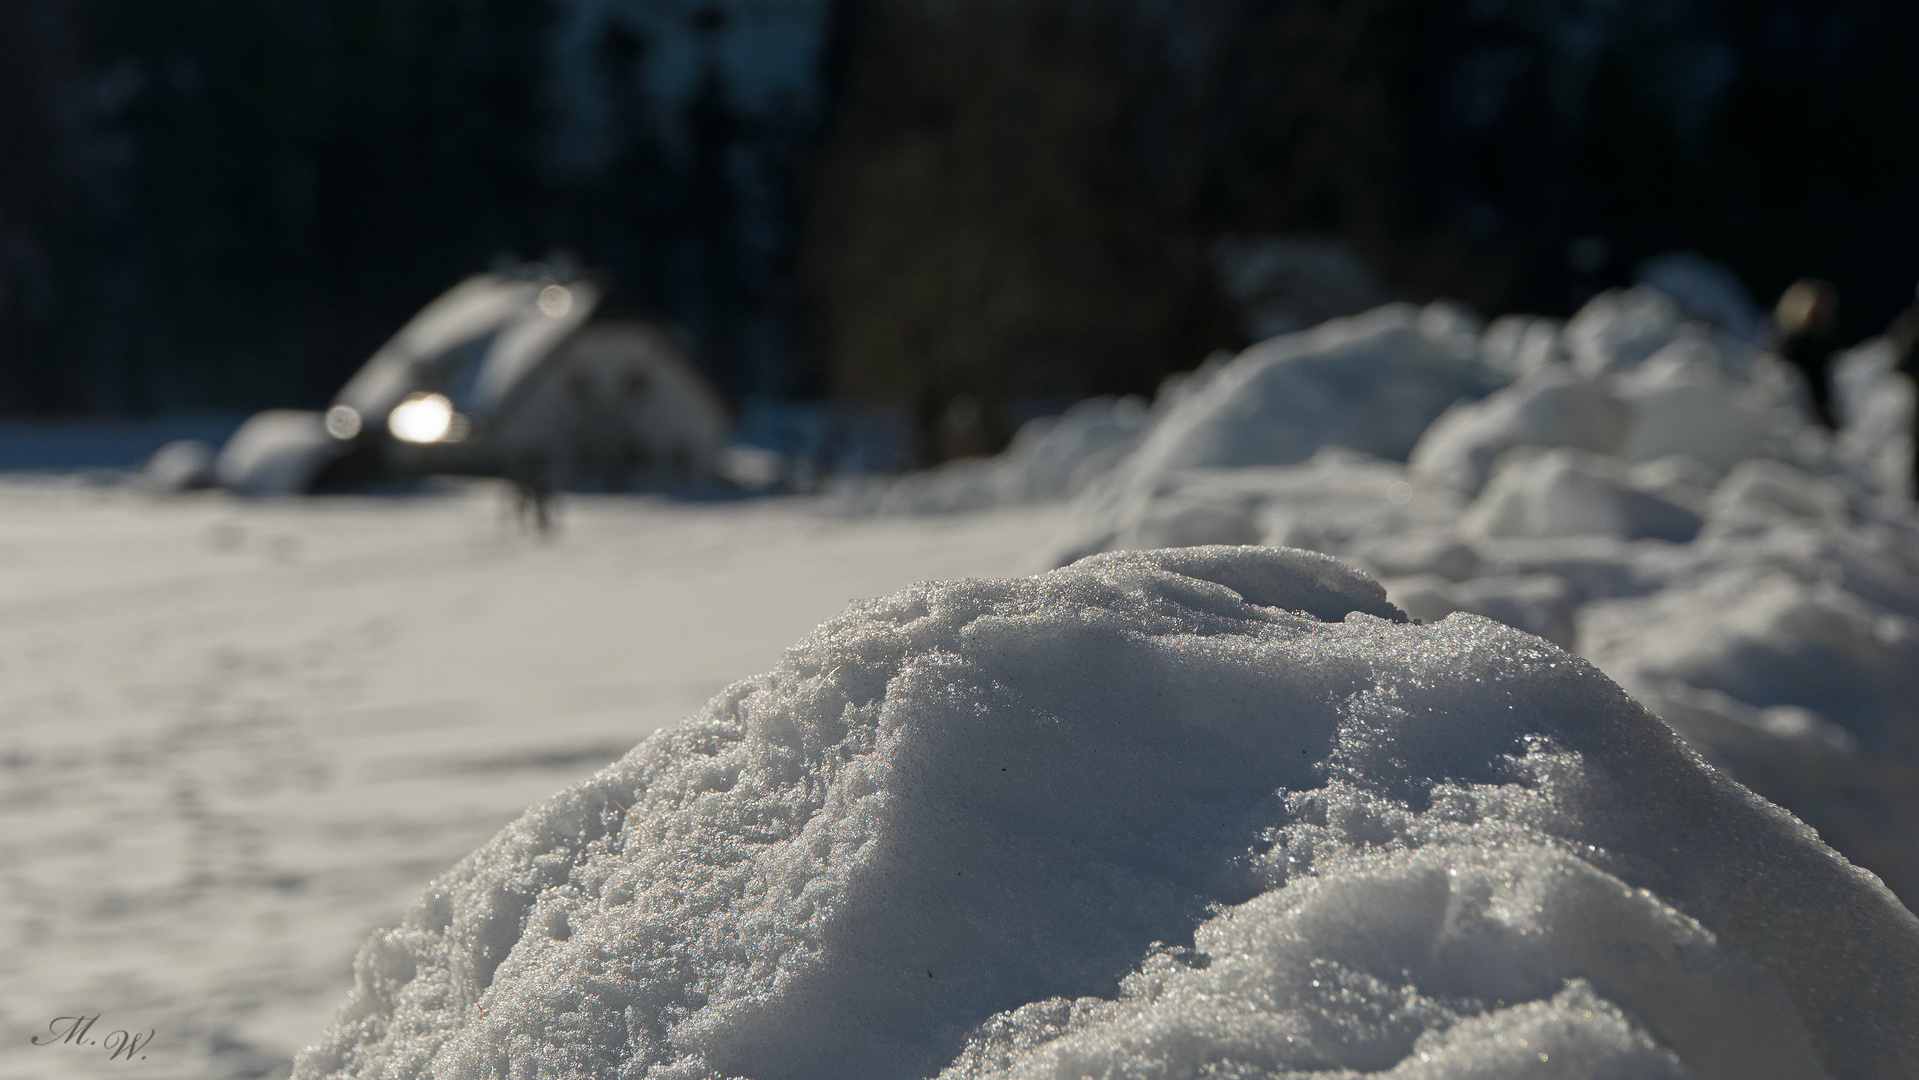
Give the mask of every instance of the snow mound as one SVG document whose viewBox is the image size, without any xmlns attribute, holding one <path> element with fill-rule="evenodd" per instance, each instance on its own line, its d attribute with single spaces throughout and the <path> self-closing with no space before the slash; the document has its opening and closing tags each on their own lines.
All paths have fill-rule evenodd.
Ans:
<svg viewBox="0 0 1919 1080">
<path fill-rule="evenodd" d="M 1422 434 L 1409 460 L 1425 476 L 1471 495 L 1480 492 L 1501 455 L 1517 447 L 1565 447 L 1641 462 L 1684 456 L 1719 474 L 1750 458 L 1791 454 L 1790 417 L 1780 415 L 1784 404 L 1768 388 L 1749 377 L 1749 366 L 1732 357 L 1708 334 L 1682 331 L 1624 372 L 1590 374 L 1564 364 L 1543 364 L 1480 401 L 1459 403 L 1442 415 Z M 1610 333 L 1615 324 L 1582 314 L 1587 329 L 1598 338 Z M 1616 321 L 1630 321 L 1630 313 L 1613 312 Z"/>
<path fill-rule="evenodd" d="M 1460 610 L 1477 614 L 1526 631 L 1570 650 L 1575 644 L 1574 594 L 1566 579 L 1549 573 L 1502 576 L 1475 576 L 1458 582 L 1430 572 L 1386 582 L 1390 598 L 1411 616 L 1424 622 L 1436 622 Z"/>
<path fill-rule="evenodd" d="M 1639 265 L 1633 274 L 1639 283 L 1663 292 L 1677 303 L 1686 318 L 1709 323 L 1743 341 L 1756 341 L 1768 328 L 1768 317 L 1754 300 L 1742 281 L 1728 268 L 1695 252 L 1677 251 L 1656 256 Z"/>
<path fill-rule="evenodd" d="M 1480 397 L 1505 381 L 1478 356 L 1478 328 L 1463 309 L 1442 303 L 1422 309 L 1400 303 L 1251 346 L 1156 421 L 1131 460 L 1135 469 L 1146 474 L 1176 468 L 1289 464 L 1305 461 L 1323 446 L 1336 445 L 1384 458 L 1404 460 L 1428 424 L 1458 399 Z"/>
<path fill-rule="evenodd" d="M 1564 319 L 1524 315 L 1504 315 L 1494 320 L 1487 328 L 1480 342 L 1485 361 L 1495 369 L 1517 377 L 1570 361 L 1564 350 L 1562 337 Z"/>
<path fill-rule="evenodd" d="M 1430 534 L 1432 528 L 1450 529 L 1459 515 L 1463 500 L 1452 490 L 1407 482 L 1412 478 L 1403 466 L 1336 447 L 1326 447 L 1299 466 L 1185 469 L 1142 475 L 1124 469 L 1103 478 L 1081 497 L 1079 520 L 1057 543 L 1049 561 L 1058 566 L 1100 551 L 1258 542 L 1342 553 L 1352 545 Z"/>
<path fill-rule="evenodd" d="M 1627 289 L 1610 289 L 1587 303 L 1567 324 L 1564 331 L 1565 347 L 1578 371 L 1590 377 L 1633 369 L 1676 339 L 1684 326 L 1680 306 L 1665 292 L 1643 285 Z"/>
<path fill-rule="evenodd" d="M 1902 498 L 1915 492 L 1909 479 L 1915 459 L 1912 441 L 1915 392 L 1913 381 L 1894 372 L 1894 348 L 1885 338 L 1875 338 L 1833 358 L 1832 371 L 1837 409 L 1845 422 L 1839 441 L 1839 457 L 1857 467 L 1876 489 Z"/>
<path fill-rule="evenodd" d="M 1500 469 L 1462 520 L 1463 529 L 1489 537 L 1606 535 L 1629 539 L 1652 538 L 1684 542 L 1693 538 L 1703 523 L 1697 513 L 1662 495 L 1617 458 L 1560 448 L 1510 460 Z"/>
<path fill-rule="evenodd" d="M 1785 452 L 1785 440 L 1778 434 L 1777 402 L 1770 400 L 1761 387 L 1732 378 L 1733 363 L 1711 340 L 1686 334 L 1648 358 L 1640 368 L 1617 380 L 1618 395 L 1632 406 L 1633 424 L 1617 453 L 1629 460 L 1642 462 L 1681 454 L 1722 473 L 1743 460 Z"/>
<path fill-rule="evenodd" d="M 1607 390 L 1561 366 L 1543 367 L 1480 401 L 1455 405 L 1426 429 L 1409 458 L 1412 466 L 1433 479 L 1470 495 L 1478 493 L 1489 477 L 1500 454 L 1519 446 L 1563 446 L 1601 453 L 1617 452 L 1633 423 L 1632 409 Z"/>
<path fill-rule="evenodd" d="M 845 479 L 837 485 L 835 509 L 852 514 L 916 514 L 950 512 L 1071 497 L 1095 490 L 1094 500 L 1112 501 L 1114 489 L 1148 487 L 1169 471 L 1300 463 L 1328 447 L 1404 461 L 1431 420 L 1462 400 L 1475 399 L 1506 383 L 1525 361 L 1514 357 L 1557 340 L 1556 321 L 1504 322 L 1488 332 L 1470 309 L 1440 300 L 1421 308 L 1401 302 L 1262 341 L 1237 355 L 1218 353 L 1198 370 L 1169 377 L 1150 407 L 1137 398 L 1084 400 L 1058 418 L 1040 418 L 1023 426 L 1005 452 L 990 458 L 967 459 L 896 480 Z M 1177 542 L 1246 542 L 1250 526 L 1200 529 L 1206 539 Z M 1481 339 L 1496 333 L 1504 344 L 1484 346 Z"/>
<path fill-rule="evenodd" d="M 1208 547 L 1101 556 L 1032 578 L 927 584 L 854 607 L 793 647 L 775 672 L 743 682 L 595 776 L 540 805 L 430 886 L 399 928 L 374 935 L 355 962 L 356 985 L 326 1038 L 299 1059 L 297 1077 L 983 1077 L 1518 1076 L 1820 1077 L 1919 1072 L 1919 921 L 1800 823 L 1701 763 L 1669 730 L 1588 665 L 1535 638 L 1470 614 L 1410 625 L 1374 583 L 1330 557 L 1288 549 Z"/>
<path fill-rule="evenodd" d="M 1486 328 L 1475 345 L 1487 370 L 1514 376 L 1506 387 L 1450 407 L 1421 434 L 1407 465 L 1330 446 L 1298 465 L 1143 468 L 1141 452 L 1087 487 L 1049 558 L 1057 566 L 1099 551 L 1257 541 L 1330 553 L 1384 581 L 1395 604 L 1422 620 L 1469 611 L 1539 635 L 1588 657 L 1682 733 L 1707 759 L 1797 814 L 1919 910 L 1919 711 L 1889 673 L 1914 663 L 1901 643 L 1919 638 L 1919 523 L 1910 506 L 1912 381 L 1896 373 L 1885 341 L 1868 342 L 1835 361 L 1836 402 L 1845 426 L 1835 439 L 1812 424 L 1790 373 L 1749 341 L 1691 317 L 1738 312 L 1699 290 L 1684 309 L 1667 290 L 1646 286 L 1599 295 L 1569 322 L 1507 315 Z M 1224 384 L 1222 368 L 1183 400 L 1195 403 Z M 1224 408 L 1209 414 L 1232 437 L 1238 418 Z M 1457 324 L 1441 339 L 1458 343 L 1468 324 Z M 1181 406 L 1155 406 L 1169 420 Z"/>
<path fill-rule="evenodd" d="M 1147 427 L 1150 414 L 1146 403 L 1137 397 L 1088 399 L 1076 403 L 1058 416 L 1038 417 L 1023 424 L 1006 450 L 991 458 L 970 458 L 895 480 L 850 479 L 835 492 L 842 511 L 883 515 L 942 513 L 1030 503 L 1074 496 L 1112 468 L 1135 447 Z"/>
</svg>

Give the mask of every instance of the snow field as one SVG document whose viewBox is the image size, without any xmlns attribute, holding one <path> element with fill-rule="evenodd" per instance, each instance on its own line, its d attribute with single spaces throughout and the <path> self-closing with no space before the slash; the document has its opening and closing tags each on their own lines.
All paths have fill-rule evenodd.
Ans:
<svg viewBox="0 0 1919 1080">
<path fill-rule="evenodd" d="M 107 1076 L 162 1080 L 284 1076 L 297 1049 L 317 1038 L 350 982 L 352 955 L 371 930 L 396 923 L 425 882 L 559 787 L 604 765 L 652 730 L 683 718 L 742 673 L 771 667 L 790 643 L 854 598 L 886 593 L 923 576 L 1025 573 L 1058 512 L 1027 510 L 935 522 L 835 522 L 788 501 L 698 505 L 651 499 L 562 498 L 560 534 L 543 544 L 511 527 L 500 495 L 481 486 L 428 497 L 245 501 L 212 494 L 157 500 L 132 490 L 5 481 L 0 484 L 0 790 L 8 825 L 0 844 L 0 1075 L 21 1080 Z M 158 1031 L 143 1063 L 28 1044 L 56 1015 L 102 1014 L 94 1034 L 130 1026 Z"/>
<path fill-rule="evenodd" d="M 797 521 L 760 506 L 662 514 L 645 528 L 609 502 L 546 557 L 475 556 L 473 518 L 401 553 L 393 522 L 433 520 L 420 506 L 368 514 L 364 557 L 305 568 L 301 585 L 236 577 L 198 617 L 149 620 L 137 647 L 33 647 L 78 717 L 109 712 L 74 688 L 84 670 L 131 702 L 157 683 L 138 651 L 175 661 L 236 631 L 220 621 L 245 611 L 247 656 L 173 694 L 173 740 L 206 730 L 209 694 L 248 699 L 238 783 L 208 770 L 227 744 L 189 747 L 195 783 L 181 784 L 104 783 L 107 756 L 59 740 L 38 697 L 16 712 L 16 805 L 48 804 L 14 858 L 18 937 L 40 949 L 21 971 L 76 998 L 115 986 L 105 944 L 159 937 L 173 951 L 141 960 L 178 984 L 108 1004 L 174 1009 L 202 1048 L 182 1075 L 250 1075 L 274 1058 L 266 1024 L 246 992 L 315 1002 L 314 960 L 195 966 L 210 940 L 293 940 L 235 927 L 299 835 L 385 892 L 297 874 L 282 919 L 361 924 L 551 781 L 540 762 L 576 769 L 673 716 L 653 673 L 735 678 L 833 608 L 774 597 L 870 595 L 948 565 L 954 575 L 1029 570 L 1038 528 L 1065 520 L 1038 577 L 926 583 L 852 607 L 603 770 L 543 801 L 432 883 L 395 927 L 368 938 L 337 1022 L 295 1067 L 299 1077 L 1465 1077 L 1877 1077 L 1919 1073 L 1919 922 L 1894 896 L 1919 897 L 1919 526 L 1904 496 L 1912 390 L 1870 343 L 1839 364 L 1840 436 L 1807 425 L 1790 374 L 1757 352 L 1738 305 L 1697 266 L 1673 265 L 1674 286 L 1607 293 L 1566 323 L 1397 305 L 1268 342 L 1170 384 L 1156 402 L 1096 402 L 1026 430 L 1007 455 L 841 496 L 861 522 L 814 522 L 788 558 L 764 534 Z M 413 761 L 381 791 L 310 768 L 305 812 L 361 825 L 305 832 L 248 793 L 279 792 L 308 760 L 341 760 L 332 726 L 283 722 L 326 694 L 370 706 L 368 730 L 401 735 L 421 672 L 455 673 L 466 693 L 400 744 L 358 752 L 376 769 Z M 144 807 L 143 827 L 196 857 L 152 857 L 153 889 L 88 893 L 97 865 L 58 847 L 94 844 Z M 47 588 L 26 577 L 36 613 L 73 641 L 129 611 L 121 595 Z M 94 561 L 98 581 L 194 612 L 200 575 L 157 583 L 127 562 Z M 627 670 L 591 724 L 566 719 L 564 685 Z M 457 830 L 417 808 L 472 796 L 475 762 L 505 777 Z M 322 546 L 297 527 L 243 547 L 285 571 Z M 913 521 L 898 514 L 1062 499 L 1069 509 Z M 346 660 L 339 620 L 385 606 L 388 627 Z M 557 741 L 474 713 L 562 717 Z M 93 779 L 113 813 L 59 796 Z M 113 760 L 156 771 L 124 738 Z M 50 942 L 90 959 L 71 975 Z M 521 601 L 490 617 L 487 589 Z M 45 992 L 6 1003 L 23 1019 Z"/>
</svg>

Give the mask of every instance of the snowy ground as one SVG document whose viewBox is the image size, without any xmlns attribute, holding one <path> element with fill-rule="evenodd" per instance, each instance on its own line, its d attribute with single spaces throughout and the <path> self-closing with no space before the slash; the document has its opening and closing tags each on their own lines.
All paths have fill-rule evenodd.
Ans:
<svg viewBox="0 0 1919 1080">
<path fill-rule="evenodd" d="M 369 938 L 342 1019 L 299 1064 L 301 1076 L 603 1076 L 866 1076 L 1243 1075 L 1393 1068 L 1395 1077 L 1779 1076 L 1914 1075 L 1919 1066 L 1919 923 L 1893 894 L 1919 898 L 1919 526 L 1907 494 L 1913 388 L 1874 342 L 1838 362 L 1838 435 L 1811 426 L 1794 376 L 1724 319 L 1646 287 L 1603 294 L 1568 323 L 1396 305 L 1261 344 L 1168 385 L 1153 403 L 1096 401 L 1024 430 L 1006 454 L 890 484 L 849 484 L 828 504 L 572 500 L 561 539 L 546 545 L 503 522 L 499 492 L 475 485 L 432 497 L 265 503 L 0 484 L 6 797 L 17 814 L 7 865 L 6 1075 L 272 1075 L 322 1027 L 357 941 Z M 98 1047 L 20 1047 L 55 1016 L 98 1013 L 96 1040 L 124 1028 L 158 1033 L 133 1070 Z M 1102 553 L 1043 578 L 917 589 L 808 630 L 847 603 L 918 579 L 1029 573 Z M 756 673 L 691 722 L 602 765 L 730 682 Z"/>
<path fill-rule="evenodd" d="M 687 715 L 730 681 L 773 667 L 784 649 L 852 599 L 880 595 L 920 579 L 1033 573 L 1063 511 L 1033 508 L 932 519 L 850 522 L 820 517 L 798 502 L 676 504 L 657 499 L 567 499 L 559 537 L 545 544 L 509 526 L 497 491 L 480 485 L 420 499 L 347 498 L 252 504 L 215 495 L 159 501 L 128 491 L 0 480 L 0 793 L 9 827 L 0 837 L 0 1078 L 283 1076 L 295 1050 L 319 1036 L 348 987 L 351 957 L 373 928 L 393 924 L 426 883 L 537 801 L 616 758 L 653 729 Z M 122 1029 L 156 1033 L 138 1062 L 110 1061 L 106 1046 L 30 1045 L 56 1016 L 99 1014 L 91 1039 Z"/>
</svg>

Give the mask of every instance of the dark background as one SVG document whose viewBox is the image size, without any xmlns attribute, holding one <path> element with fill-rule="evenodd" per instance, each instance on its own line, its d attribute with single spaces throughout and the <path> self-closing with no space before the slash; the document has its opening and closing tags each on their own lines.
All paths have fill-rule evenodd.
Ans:
<svg viewBox="0 0 1919 1080">
<path fill-rule="evenodd" d="M 1839 283 L 1847 338 L 1871 335 L 1908 302 L 1919 273 L 1919 4 L 1889 0 L 936 0 L 245 0 L 0 0 L 0 415 L 131 416 L 184 409 L 319 405 L 419 304 L 500 256 L 571 252 L 610 281 L 623 307 L 684 326 L 715 382 L 732 398 L 828 397 L 901 408 L 928 426 L 962 394 L 998 417 L 1016 400 L 1151 389 L 1163 375 L 1241 341 L 1207 266 L 1208 243 L 1236 232 L 1299 232 L 1344 235 L 1394 291 L 1413 300 L 1452 295 L 1486 312 L 1566 313 L 1577 299 L 1657 252 L 1690 247 L 1734 267 L 1763 303 L 1802 274 Z M 1603 238 L 1611 257 L 1595 281 L 1571 273 L 1566 252 L 1581 237 Z M 783 66 L 803 74 L 768 91 L 756 74 Z"/>
</svg>

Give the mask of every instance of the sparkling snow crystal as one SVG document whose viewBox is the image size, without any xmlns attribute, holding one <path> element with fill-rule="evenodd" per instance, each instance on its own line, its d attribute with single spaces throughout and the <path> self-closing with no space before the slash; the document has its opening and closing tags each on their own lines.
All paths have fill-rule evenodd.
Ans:
<svg viewBox="0 0 1919 1080">
<path fill-rule="evenodd" d="M 430 886 L 399 927 L 369 940 L 335 1027 L 297 1063 L 297 1077 L 1158 1077 L 1846 1077 L 1919 1075 L 1919 924 L 1876 879 L 1848 864 L 1795 819 L 1714 771 L 1593 667 L 1538 638 L 1471 614 L 1413 625 L 1365 577 L 1324 555 L 1277 548 L 1202 547 L 1100 555 L 1034 578 L 928 584 L 855 607 L 795 645 L 775 672 L 743 682 L 595 776 L 540 805 Z"/>
</svg>

